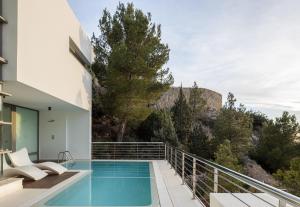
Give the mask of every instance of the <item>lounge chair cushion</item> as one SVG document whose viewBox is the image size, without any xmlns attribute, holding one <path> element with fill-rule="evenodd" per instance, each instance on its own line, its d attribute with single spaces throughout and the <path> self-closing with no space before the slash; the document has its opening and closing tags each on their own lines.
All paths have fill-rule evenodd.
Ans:
<svg viewBox="0 0 300 207">
<path fill-rule="evenodd" d="M 26 148 L 23 148 L 13 153 L 9 153 L 8 155 L 13 165 L 13 166 L 17 167 L 22 166 L 34 165 L 33 164 L 28 155 L 28 152 Z"/>
<path fill-rule="evenodd" d="M 37 167 L 31 166 L 23 166 L 21 167 L 11 168 L 4 170 L 4 176 L 15 176 L 19 175 L 30 178 L 31 179 L 35 180 L 39 180 L 47 176 L 48 174 L 42 170 L 38 169 Z"/>
<path fill-rule="evenodd" d="M 6 161 L 5 156 L 3 160 L 4 172 L 4 176 L 10 177 L 15 176 L 22 176 L 27 177 L 34 180 L 39 180 L 43 178 L 48 175 L 48 174 L 41 170 L 36 167 L 32 166 L 29 165 L 29 166 L 16 167 L 14 168 L 8 165 Z"/>
<path fill-rule="evenodd" d="M 39 168 L 39 169 L 52 171 L 53 172 L 57 174 L 61 174 L 67 171 L 68 169 L 59 164 L 52 162 L 41 162 L 43 163 L 38 163 L 34 165 Z"/>
</svg>

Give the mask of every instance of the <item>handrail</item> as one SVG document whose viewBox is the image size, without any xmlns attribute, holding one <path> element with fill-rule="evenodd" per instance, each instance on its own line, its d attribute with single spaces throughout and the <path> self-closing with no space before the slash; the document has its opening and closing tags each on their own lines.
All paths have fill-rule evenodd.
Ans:
<svg viewBox="0 0 300 207">
<path fill-rule="evenodd" d="M 205 159 L 193 154 L 187 152 L 178 148 L 167 145 L 169 148 L 174 149 L 182 153 L 186 156 L 190 156 L 191 158 L 195 158 L 196 160 L 222 172 L 235 179 L 240 181 L 261 191 L 272 195 L 280 200 L 284 200 L 289 203 L 293 205 L 300 206 L 300 197 L 298 197 L 294 195 L 276 188 L 272 186 L 252 178 L 225 167 L 209 160 Z"/>
<path fill-rule="evenodd" d="M 58 153 L 58 157 L 57 162 L 60 163 L 60 161 L 70 161 L 74 162 L 73 156 L 71 155 L 70 151 L 66 150 L 67 151 L 62 151 Z M 62 157 L 60 160 L 60 155 L 62 155 Z"/>
<path fill-rule="evenodd" d="M 162 142 L 92 142 L 92 148 L 91 152 L 92 159 L 121 159 L 150 160 L 148 159 L 154 160 L 158 160 L 165 159 L 165 149 L 166 145 Z"/>
</svg>

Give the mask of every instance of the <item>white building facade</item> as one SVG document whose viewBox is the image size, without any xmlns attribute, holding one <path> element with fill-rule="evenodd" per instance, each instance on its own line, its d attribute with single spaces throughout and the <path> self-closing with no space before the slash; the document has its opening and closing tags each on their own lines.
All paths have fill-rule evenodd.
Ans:
<svg viewBox="0 0 300 207">
<path fill-rule="evenodd" d="M 1 26 L 1 56 L 5 59 L 1 66 L 3 86 L 3 91 L 13 95 L 4 99 L 3 120 L 13 124 L 2 126 L 1 146 L 6 149 L 17 150 L 23 147 L 27 147 L 33 160 L 55 160 L 59 152 L 69 150 L 75 159 L 91 159 L 91 126 L 92 78 L 89 72 L 89 68 L 92 62 L 93 54 L 89 38 L 82 29 L 71 8 L 66 0 L 2 0 L 1 15 L 4 19 Z"/>
</svg>

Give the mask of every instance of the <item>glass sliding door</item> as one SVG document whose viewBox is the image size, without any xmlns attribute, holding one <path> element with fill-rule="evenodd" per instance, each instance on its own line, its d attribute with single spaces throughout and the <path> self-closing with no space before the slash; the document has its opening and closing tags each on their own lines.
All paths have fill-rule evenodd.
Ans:
<svg viewBox="0 0 300 207">
<path fill-rule="evenodd" d="M 16 106 L 15 109 L 15 139 L 16 145 L 15 149 L 18 150 L 24 147 L 26 147 L 29 153 L 30 157 L 32 161 L 38 160 L 38 111 Z"/>
</svg>

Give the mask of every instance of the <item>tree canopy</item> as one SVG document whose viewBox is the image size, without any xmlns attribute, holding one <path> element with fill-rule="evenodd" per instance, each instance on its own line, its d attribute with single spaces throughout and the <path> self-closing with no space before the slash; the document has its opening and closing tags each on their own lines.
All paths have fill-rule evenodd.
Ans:
<svg viewBox="0 0 300 207">
<path fill-rule="evenodd" d="M 183 92 L 182 85 L 180 88 L 178 97 L 174 105 L 171 109 L 172 115 L 172 117 L 178 138 L 178 139 L 182 144 L 187 145 L 189 140 L 189 134 L 191 130 L 191 110 L 189 105 Z"/>
<path fill-rule="evenodd" d="M 124 4 L 120 2 L 113 16 L 105 9 L 102 16 L 99 21 L 100 36 L 93 35 L 92 42 L 95 54 L 95 62 L 92 68 L 101 86 L 105 89 L 105 93 L 101 97 L 102 104 L 106 112 L 119 118 L 122 122 L 120 129 L 119 141 L 123 141 L 122 140 L 127 121 L 128 122 L 145 119 L 152 110 L 148 106 L 173 84 L 173 78 L 168 69 L 163 67 L 169 59 L 169 50 L 168 45 L 161 42 L 161 26 L 151 22 L 151 13 L 145 14 L 140 10 L 135 8 L 132 3 Z"/>
<path fill-rule="evenodd" d="M 227 139 L 231 142 L 232 152 L 240 159 L 243 155 L 247 154 L 251 147 L 252 124 L 252 120 L 250 116 L 246 112 L 245 106 L 240 105 L 238 108 L 235 104 L 236 100 L 231 92 L 228 95 L 227 101 L 225 105 L 222 109 L 215 122 L 214 129 L 215 143 L 217 145 L 224 142 Z"/>
<path fill-rule="evenodd" d="M 219 145 L 217 150 L 215 154 L 215 159 L 216 163 L 220 164 L 226 167 L 240 172 L 242 168 L 240 167 L 238 159 L 232 151 L 231 143 L 227 138 L 223 143 Z"/>
<path fill-rule="evenodd" d="M 290 162 L 290 166 L 288 170 L 284 171 L 280 169 L 273 175 L 281 182 L 281 183 L 283 187 L 287 188 L 289 192 L 295 195 L 300 196 L 300 187 L 299 189 L 300 183 L 300 157 L 295 157 L 297 158 L 293 158 Z"/>
<path fill-rule="evenodd" d="M 142 122 L 138 130 L 138 133 L 142 140 L 147 141 L 157 142 L 157 141 L 161 142 L 165 142 L 174 146 L 177 146 L 178 142 L 177 136 L 175 130 L 171 117 L 170 112 L 166 110 L 159 110 L 152 112 L 147 118 L 147 119 Z"/>
<path fill-rule="evenodd" d="M 265 168 L 274 173 L 278 169 L 283 168 L 287 168 L 291 159 L 296 156 L 300 156 L 300 152 L 297 149 L 298 144 L 295 142 L 299 131 L 299 124 L 297 123 L 295 115 L 291 115 L 287 112 L 283 112 L 282 116 L 273 120 L 269 120 L 263 127 L 262 136 L 259 140 L 258 144 L 254 153 L 253 152 L 253 157 Z"/>
<path fill-rule="evenodd" d="M 191 109 L 191 113 L 192 125 L 196 124 L 198 122 L 202 112 L 203 112 L 204 108 L 204 107 L 206 104 L 205 100 L 202 97 L 202 93 L 201 89 L 199 89 L 197 84 L 195 81 L 194 84 L 190 92 L 189 103 Z M 192 127 L 193 129 L 193 126 Z"/>
</svg>

